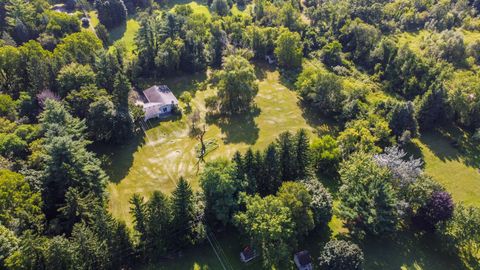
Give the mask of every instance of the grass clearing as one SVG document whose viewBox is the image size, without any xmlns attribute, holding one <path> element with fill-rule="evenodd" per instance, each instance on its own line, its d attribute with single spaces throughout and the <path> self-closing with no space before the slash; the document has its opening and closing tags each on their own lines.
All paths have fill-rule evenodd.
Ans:
<svg viewBox="0 0 480 270">
<path fill-rule="evenodd" d="M 88 15 L 90 19 L 90 24 L 93 28 L 99 24 L 99 21 L 97 13 L 94 9 L 93 11 L 88 12 Z"/>
<path fill-rule="evenodd" d="M 211 18 L 211 14 L 207 6 L 202 4 L 200 4 L 194 1 L 191 2 L 186 5 L 188 5 L 193 9 L 194 13 L 199 14 L 204 14 L 207 18 Z"/>
<path fill-rule="evenodd" d="M 136 47 L 135 42 L 135 37 L 140 27 L 139 22 L 133 17 L 129 17 L 125 25 L 122 25 L 110 30 L 109 35 L 110 33 L 110 39 L 114 45 L 121 46 L 126 49 L 126 53 L 127 59 L 131 57 Z"/>
<path fill-rule="evenodd" d="M 469 165 L 468 161 L 469 157 L 463 154 L 453 146 L 451 140 L 438 132 L 430 132 L 422 135 L 420 139 L 413 140 L 420 150 L 425 163 L 425 172 L 430 175 L 447 189 L 452 195 L 455 202 L 462 202 L 468 205 L 480 206 L 480 172 L 478 166 Z"/>
<path fill-rule="evenodd" d="M 146 132 L 146 136 L 138 138 L 130 144 L 100 151 L 109 154 L 102 159 L 115 166 L 107 166 L 107 170 L 112 180 L 108 187 L 110 198 L 109 207 L 114 216 L 130 224 L 131 220 L 129 213 L 129 199 L 135 192 L 148 197 L 155 189 L 169 194 L 174 188 L 179 177 L 183 176 L 188 179 L 194 188 L 198 187 L 196 148 L 198 141 L 190 136 L 186 115 L 179 119 L 170 119 L 160 122 L 147 122 L 149 128 Z M 311 133 L 316 131 L 308 124 L 300 107 L 296 93 L 286 88 L 280 81 L 280 76 L 278 72 L 262 68 L 259 75 L 259 92 L 255 100 L 258 109 L 253 113 L 230 119 L 230 121 L 214 122 L 206 124 L 206 131 L 205 140 L 216 139 L 218 147 L 205 157 L 207 161 L 219 158 L 230 158 L 237 150 L 244 151 L 251 146 L 256 149 L 263 149 L 281 133 L 285 131 L 293 132 L 304 127 Z M 206 78 L 203 74 L 191 77 L 186 76 L 167 81 L 155 82 L 169 85 L 177 96 L 184 91 L 192 91 L 194 96 L 191 103 L 194 110 L 199 109 L 203 119 L 206 111 L 204 103 L 205 98 L 215 94 L 215 89 L 208 89 L 194 92 L 197 84 Z M 328 125 L 324 123 L 318 126 Z"/>
</svg>

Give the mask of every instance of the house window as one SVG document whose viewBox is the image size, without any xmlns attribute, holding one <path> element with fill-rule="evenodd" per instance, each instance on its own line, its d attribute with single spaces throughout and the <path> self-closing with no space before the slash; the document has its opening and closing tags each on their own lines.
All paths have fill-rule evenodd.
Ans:
<svg viewBox="0 0 480 270">
<path fill-rule="evenodd" d="M 164 114 L 166 111 L 167 113 L 167 108 L 166 107 L 164 108 L 163 109 Z"/>
</svg>

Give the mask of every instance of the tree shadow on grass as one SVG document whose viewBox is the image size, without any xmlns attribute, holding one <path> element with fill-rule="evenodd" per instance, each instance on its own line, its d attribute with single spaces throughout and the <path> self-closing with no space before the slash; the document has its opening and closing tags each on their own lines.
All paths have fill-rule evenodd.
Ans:
<svg viewBox="0 0 480 270">
<path fill-rule="evenodd" d="M 338 133 L 341 129 L 341 124 L 336 120 L 331 117 L 326 115 L 319 112 L 315 109 L 308 103 L 301 100 L 299 102 L 299 106 L 302 111 L 302 116 L 306 121 L 308 125 L 315 128 L 319 136 L 328 134 L 332 134 L 334 135 Z"/>
<path fill-rule="evenodd" d="M 437 131 L 447 138 L 451 138 L 454 143 L 455 147 L 458 151 L 467 166 L 470 166 L 476 168 L 480 168 L 480 144 L 472 138 L 473 134 L 468 131 L 456 126 L 451 126 L 447 125 L 444 129 Z"/>
<path fill-rule="evenodd" d="M 328 226 L 317 226 L 314 230 L 310 232 L 307 238 L 299 241 L 299 249 L 294 251 L 295 253 L 304 250 L 309 250 L 310 256 L 314 263 L 314 265 L 318 265 L 318 258 L 326 243 L 332 238 L 333 232 Z"/>
<path fill-rule="evenodd" d="M 226 116 L 207 115 L 206 121 L 209 125 L 213 124 L 217 125 L 226 136 L 224 139 L 224 144 L 237 143 L 244 143 L 252 145 L 258 140 L 259 136 L 259 129 L 257 125 L 254 120 L 260 113 L 260 108 L 254 108 L 249 112 L 244 113 L 237 115 L 230 116 L 224 117 Z"/>
<path fill-rule="evenodd" d="M 402 149 L 406 151 L 408 159 L 410 156 L 415 159 L 420 159 L 423 161 L 425 160 L 424 157 L 423 153 L 419 146 L 416 144 L 412 142 L 410 142 L 401 146 Z M 422 163 L 422 168 L 425 168 L 425 162 Z"/>
<path fill-rule="evenodd" d="M 340 188 L 341 184 L 341 180 L 338 174 L 333 176 L 320 172 L 316 172 L 317 177 L 324 187 L 327 189 L 329 193 L 335 196 L 338 192 Z"/>
<path fill-rule="evenodd" d="M 290 71 L 279 69 L 280 75 L 280 83 L 289 89 L 292 90 L 296 89 L 295 84 L 299 75 L 301 71 L 300 69 L 298 70 L 292 70 Z"/>
<path fill-rule="evenodd" d="M 270 65 L 260 60 L 256 60 L 255 63 L 254 68 L 255 66 L 255 73 L 258 80 L 263 80 L 267 78 L 267 72 L 274 72 L 275 70 L 275 66 Z"/>
<path fill-rule="evenodd" d="M 376 270 L 396 270 L 405 268 L 408 269 L 415 269 L 432 270 L 437 270 L 462 269 L 462 263 L 458 256 L 447 254 L 442 248 L 442 241 L 435 234 L 425 233 L 416 233 L 409 231 L 405 232 L 399 232 L 388 238 L 368 237 L 362 243 L 362 247 L 365 257 L 365 269 Z"/>
<path fill-rule="evenodd" d="M 420 141 L 428 147 L 439 159 L 443 161 L 450 160 L 459 160 L 461 156 L 458 150 L 459 145 L 457 140 L 453 137 L 443 134 L 437 131 L 431 131 L 421 134 Z"/>
<path fill-rule="evenodd" d="M 113 28 L 109 30 L 109 38 L 112 45 L 115 41 L 116 41 L 121 39 L 124 35 L 126 31 L 127 23 L 126 21 L 120 25 Z M 128 17 L 127 20 L 130 19 L 130 17 Z"/>
<path fill-rule="evenodd" d="M 137 135 L 127 142 L 123 144 L 119 145 L 115 144 L 97 143 L 92 144 L 89 148 L 93 150 L 94 149 L 101 162 L 103 168 L 109 178 L 110 182 L 118 183 L 126 177 L 133 163 L 133 156 L 139 147 L 145 143 L 145 139 L 143 133 Z"/>
<path fill-rule="evenodd" d="M 194 97 L 197 90 L 202 90 L 208 78 L 207 73 L 205 72 L 199 72 L 194 74 L 178 74 L 174 76 L 162 78 L 162 77 L 154 78 L 156 77 L 143 77 L 139 79 L 136 86 L 137 90 L 142 91 L 154 85 L 167 85 L 175 96 L 179 98 L 182 93 L 186 91 L 191 93 L 192 97 Z"/>
<path fill-rule="evenodd" d="M 148 130 L 155 128 L 163 122 L 174 122 L 178 121 L 182 118 L 182 114 L 179 112 L 174 112 L 176 113 L 171 113 L 162 117 L 157 118 L 153 118 L 146 121 L 144 127 Z"/>
</svg>

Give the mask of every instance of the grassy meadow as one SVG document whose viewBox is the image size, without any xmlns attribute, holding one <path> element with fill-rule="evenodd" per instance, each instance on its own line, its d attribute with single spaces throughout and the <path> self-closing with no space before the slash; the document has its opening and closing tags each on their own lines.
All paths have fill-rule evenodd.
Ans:
<svg viewBox="0 0 480 270">
<path fill-rule="evenodd" d="M 174 189 L 177 179 L 181 176 L 186 177 L 194 188 L 198 188 L 198 160 L 196 156 L 195 148 L 199 143 L 197 139 L 189 136 L 189 126 L 186 113 L 179 119 L 166 119 L 162 121 L 147 121 L 145 136 L 138 138 L 128 145 L 104 150 L 111 155 L 103 157 L 113 166 L 107 169 L 112 180 L 108 188 L 110 199 L 109 206 L 115 217 L 130 222 L 129 207 L 128 200 L 135 192 L 148 197 L 154 189 L 169 193 Z M 300 107 L 298 98 L 295 92 L 282 85 L 278 71 L 269 70 L 265 68 L 259 68 L 259 91 L 255 101 L 257 107 L 252 113 L 225 121 L 213 120 L 205 122 L 206 129 L 205 140 L 216 140 L 218 148 L 206 156 L 206 160 L 231 157 L 236 150 L 244 151 L 251 146 L 257 149 L 263 149 L 281 133 L 285 131 L 294 132 L 299 129 L 303 128 L 313 132 L 314 128 L 308 124 Z M 195 86 L 201 83 L 205 76 L 197 75 L 195 76 L 185 76 L 168 81 L 158 81 L 157 84 L 168 84 L 178 97 L 182 91 L 190 91 L 194 97 L 191 103 L 192 111 L 198 109 L 204 120 L 206 111 L 203 99 L 216 94 L 214 89 L 200 89 L 195 91 Z M 319 129 L 325 130 L 328 125 L 315 120 Z"/>
<path fill-rule="evenodd" d="M 178 177 L 185 176 L 194 188 L 198 188 L 198 173 L 203 164 L 198 165 L 195 148 L 200 142 L 190 136 L 188 118 L 192 111 L 199 110 L 202 120 L 201 126 L 206 125 L 205 140 L 214 140 L 219 147 L 206 156 L 207 161 L 219 158 L 230 158 L 235 151 L 244 151 L 249 147 L 262 150 L 282 132 L 287 131 L 293 132 L 302 128 L 307 129 L 311 135 L 316 134 L 335 133 L 337 127 L 332 123 L 303 110 L 296 93 L 282 79 L 278 71 L 264 65 L 257 65 L 257 76 L 259 80 L 259 92 L 255 99 L 257 108 L 252 113 L 225 121 L 206 119 L 205 98 L 216 94 L 216 90 L 206 86 L 207 74 L 186 75 L 154 81 L 140 82 L 142 89 L 154 84 L 167 84 L 178 98 L 186 90 L 194 96 L 189 109 L 183 103 L 184 115 L 146 123 L 145 132 L 126 145 L 106 148 L 98 147 L 100 156 L 111 179 L 108 189 L 109 195 L 109 209 L 115 217 L 125 221 L 130 225 L 132 221 L 129 212 L 129 199 L 135 192 L 147 197 L 156 189 L 169 194 L 174 188 Z M 476 154 L 480 152 L 471 148 L 457 149 L 445 134 L 435 132 L 423 134 L 412 142 L 412 153 L 424 160 L 426 173 L 432 176 L 452 194 L 455 201 L 480 206 L 480 176 Z M 412 233 L 400 233 L 391 238 L 381 239 L 366 239 L 362 247 L 365 253 L 366 262 L 365 269 L 383 270 L 396 269 L 434 270 L 461 269 L 459 259 L 434 248 L 439 240 L 431 235 L 424 235 Z M 209 242 L 182 252 L 181 258 L 163 261 L 158 264 L 146 266 L 142 269 L 223 269 Z M 229 264 L 231 269 L 261 269 L 258 259 L 253 264 L 242 265 L 239 260 L 239 252 L 244 244 L 239 235 L 220 232 L 214 244 L 224 253 L 220 255 L 223 262 Z M 337 235 L 345 232 L 342 221 L 334 216 L 327 229 L 317 232 L 301 243 L 302 247 L 308 249 L 316 259 L 329 234 Z M 138 21 L 132 15 L 124 28 L 113 29 L 110 34 L 113 42 L 124 44 L 129 54 L 134 51 L 134 37 L 139 27 Z M 422 53 L 421 40 L 430 34 L 427 30 L 416 33 L 406 33 L 396 36 L 400 44 L 407 44 L 417 53 Z M 185 0 L 174 4 L 189 4 L 197 12 L 212 16 L 205 5 Z M 378 89 L 368 96 L 369 102 L 376 102 L 392 96 Z M 476 38 L 477 33 L 464 32 L 468 43 Z M 239 15 L 242 11 L 235 6 L 231 12 Z M 99 21 L 92 13 L 92 24 Z M 367 77 L 363 83 L 370 83 Z M 166 8 L 174 8 L 173 3 Z"/>
</svg>

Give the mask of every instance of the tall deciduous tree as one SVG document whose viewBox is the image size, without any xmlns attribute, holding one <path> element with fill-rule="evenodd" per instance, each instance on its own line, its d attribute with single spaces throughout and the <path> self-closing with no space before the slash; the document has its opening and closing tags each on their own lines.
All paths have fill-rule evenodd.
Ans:
<svg viewBox="0 0 480 270">
<path fill-rule="evenodd" d="M 75 63 L 71 63 L 71 64 L 64 66 L 59 72 L 56 80 L 60 87 L 59 92 L 60 96 L 63 97 L 67 96 L 70 91 L 79 89 L 83 86 L 86 86 L 95 83 L 95 74 L 89 65 L 82 65 Z"/>
<path fill-rule="evenodd" d="M 302 49 L 301 38 L 299 34 L 295 32 L 291 32 L 287 30 L 281 32 L 276 41 L 275 56 L 277 57 L 279 66 L 291 70 L 297 69 L 301 67 L 302 59 Z"/>
<path fill-rule="evenodd" d="M 11 230 L 20 232 L 26 229 L 32 229 L 36 231 L 41 231 L 44 219 L 44 216 L 42 212 L 42 204 L 41 195 L 37 192 L 33 191 L 23 176 L 17 173 L 6 170 L 0 170 L 0 223 L 2 224 Z"/>
<path fill-rule="evenodd" d="M 240 56 L 232 55 L 224 59 L 223 69 L 217 73 L 218 81 L 218 95 L 220 102 L 220 109 L 223 114 L 236 114 L 248 111 L 251 107 L 253 103 L 253 99 L 258 91 L 258 85 L 257 83 L 253 65 L 249 64 L 248 60 Z"/>
<path fill-rule="evenodd" d="M 289 208 L 292 216 L 292 220 L 295 225 L 295 234 L 300 237 L 304 237 L 315 227 L 314 221 L 314 217 L 313 212 L 311 208 L 312 197 L 303 183 L 299 182 L 284 182 L 280 188 L 276 195 L 282 202 L 285 206 Z"/>
<path fill-rule="evenodd" d="M 330 115 L 335 115 L 341 112 L 342 104 L 346 98 L 346 96 L 343 91 L 342 80 L 336 75 L 325 70 L 314 67 L 306 67 L 300 75 L 296 83 L 296 86 L 300 93 L 301 97 L 318 111 Z"/>
<path fill-rule="evenodd" d="M 339 216 L 346 222 L 346 226 L 355 234 L 361 237 L 366 233 L 377 235 L 394 231 L 397 225 L 398 218 L 397 207 L 396 208 L 397 198 L 396 193 L 391 184 L 391 175 L 388 169 L 381 167 L 374 162 L 371 156 L 361 153 L 356 153 L 343 163 L 340 172 L 342 183 L 339 194 L 340 198 Z"/>
<path fill-rule="evenodd" d="M 235 221 L 242 231 L 246 233 L 257 246 L 261 249 L 262 259 L 264 267 L 269 269 L 273 267 L 277 268 L 285 265 L 291 256 L 292 246 L 290 245 L 294 232 L 295 224 L 292 219 L 290 209 L 284 205 L 280 198 L 270 195 L 266 197 L 262 198 L 257 195 L 252 197 L 246 196 L 246 210 L 243 212 L 238 212 L 235 216 Z"/>
<path fill-rule="evenodd" d="M 124 0 L 95 0 L 95 6 L 98 11 L 98 15 L 100 22 L 104 25 L 109 29 L 111 29 L 116 26 L 126 23 L 127 14 L 127 10 L 123 1 Z"/>
<path fill-rule="evenodd" d="M 240 187 L 239 183 L 236 183 L 233 178 L 233 170 L 231 166 L 229 166 L 228 162 L 223 160 L 218 160 L 213 162 L 207 163 L 205 168 L 200 177 L 200 184 L 204 192 L 206 203 L 206 207 L 205 211 L 209 218 L 212 218 L 219 221 L 225 225 L 229 223 L 233 214 L 236 210 L 238 206 L 237 197 L 237 193 Z"/>
</svg>

